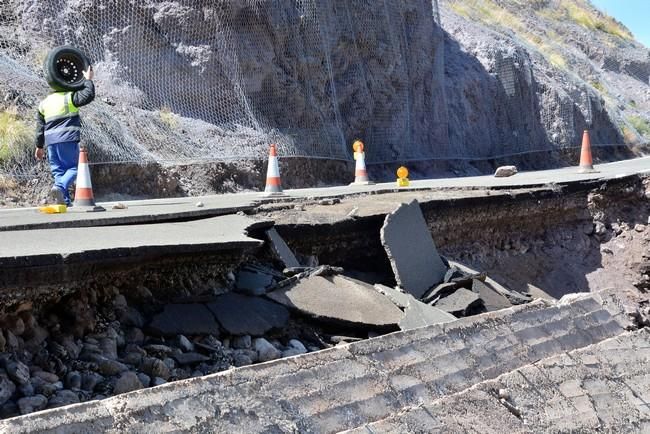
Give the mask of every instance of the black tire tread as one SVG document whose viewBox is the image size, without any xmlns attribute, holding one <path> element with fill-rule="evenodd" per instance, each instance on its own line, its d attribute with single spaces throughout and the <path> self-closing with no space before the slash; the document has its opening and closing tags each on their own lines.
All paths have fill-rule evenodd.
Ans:
<svg viewBox="0 0 650 434">
<path fill-rule="evenodd" d="M 56 62 L 58 58 L 63 55 L 71 55 L 78 58 L 83 70 L 87 70 L 90 65 L 90 61 L 84 53 L 78 49 L 71 46 L 59 46 L 50 51 L 44 63 L 43 68 L 44 76 L 50 87 L 56 91 L 74 91 L 82 89 L 84 85 L 84 81 L 83 79 L 71 84 L 62 79 L 59 75 L 56 69 Z"/>
</svg>

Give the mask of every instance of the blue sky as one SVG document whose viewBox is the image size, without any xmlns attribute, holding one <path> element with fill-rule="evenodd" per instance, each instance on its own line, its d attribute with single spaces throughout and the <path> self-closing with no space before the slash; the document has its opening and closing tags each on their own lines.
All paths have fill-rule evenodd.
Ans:
<svg viewBox="0 0 650 434">
<path fill-rule="evenodd" d="M 624 24 L 634 35 L 636 39 L 646 45 L 646 47 L 650 47 L 650 1 L 646 0 L 590 0 L 595 6 Z"/>
</svg>

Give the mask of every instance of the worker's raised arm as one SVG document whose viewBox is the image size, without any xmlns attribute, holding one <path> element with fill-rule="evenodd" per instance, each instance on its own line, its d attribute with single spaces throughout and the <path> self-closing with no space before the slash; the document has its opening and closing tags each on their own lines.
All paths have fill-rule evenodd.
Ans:
<svg viewBox="0 0 650 434">
<path fill-rule="evenodd" d="M 90 103 L 94 100 L 95 96 L 95 91 L 94 84 L 92 81 L 93 75 L 93 71 L 91 66 L 88 70 L 83 72 L 85 78 L 84 87 L 80 90 L 74 92 L 72 97 L 72 101 L 75 107 L 81 107 Z"/>
</svg>

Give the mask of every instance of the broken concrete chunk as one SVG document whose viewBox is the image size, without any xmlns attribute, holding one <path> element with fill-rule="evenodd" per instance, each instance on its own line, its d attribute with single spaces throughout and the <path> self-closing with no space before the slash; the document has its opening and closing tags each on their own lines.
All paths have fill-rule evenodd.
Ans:
<svg viewBox="0 0 650 434">
<path fill-rule="evenodd" d="M 530 283 L 527 284 L 528 294 L 534 299 L 543 299 L 551 302 L 555 302 L 558 300 L 557 299 L 549 294 L 545 291 L 538 287 Z"/>
<path fill-rule="evenodd" d="M 458 319 L 452 315 L 433 306 L 427 305 L 415 299 L 412 295 L 403 293 L 398 290 L 382 285 L 378 284 L 374 286 L 379 292 L 385 295 L 394 303 L 399 307 L 404 309 L 403 317 L 399 323 L 400 330 L 408 330 L 418 328 L 435 324 L 449 322 Z"/>
<path fill-rule="evenodd" d="M 458 317 L 466 315 L 472 309 L 480 307 L 482 303 L 479 295 L 469 290 L 462 288 L 460 288 L 453 293 L 439 300 L 434 306 Z"/>
<path fill-rule="evenodd" d="M 510 290 L 489 277 L 488 277 L 478 279 L 484 282 L 497 292 L 507 298 L 511 303 L 516 305 L 530 302 L 533 298 L 515 291 Z M 462 272 L 473 275 L 482 275 L 485 273 L 480 273 L 461 263 L 449 260 L 450 266 L 457 268 Z"/>
<path fill-rule="evenodd" d="M 171 304 L 165 306 L 164 311 L 154 317 L 148 328 L 152 334 L 167 336 L 175 336 L 180 334 L 187 335 L 197 335 L 208 334 L 219 335 L 219 327 L 213 316 L 207 308 L 202 304 Z"/>
<path fill-rule="evenodd" d="M 509 177 L 514 175 L 518 173 L 518 170 L 516 166 L 502 166 L 498 168 L 497 168 L 495 173 L 494 176 L 497 177 Z"/>
<path fill-rule="evenodd" d="M 383 295 L 378 293 L 372 286 L 343 276 L 336 275 L 327 277 L 319 276 L 309 276 L 285 288 L 268 293 L 268 297 L 296 311 L 314 318 L 347 326 L 363 326 L 373 328 L 396 329 L 402 315 L 402 311 Z"/>
<path fill-rule="evenodd" d="M 381 241 L 386 251 L 396 278 L 397 283 L 409 293 L 418 298 L 425 294 L 431 287 L 443 281 L 446 273 L 447 268 L 437 251 L 418 202 L 414 200 L 409 204 L 403 204 L 392 213 L 387 215 L 381 231 Z"/>
<path fill-rule="evenodd" d="M 399 324 L 400 330 L 409 330 L 442 323 L 448 323 L 457 319 L 455 316 L 436 307 L 427 305 L 414 299 L 413 301 L 405 311 L 405 315 Z"/>
<path fill-rule="evenodd" d="M 271 249 L 277 257 L 284 265 L 284 267 L 289 268 L 296 267 L 300 267 L 300 265 L 294 254 L 290 249 L 286 243 L 279 234 L 275 228 L 271 228 L 265 232 L 271 245 Z"/>
<path fill-rule="evenodd" d="M 239 294 L 230 293 L 218 297 L 214 302 L 207 305 L 210 310 L 215 316 L 223 328 L 231 334 L 239 336 L 247 335 L 260 336 L 274 328 L 281 328 L 285 326 L 289 318 L 289 312 L 285 307 L 263 298 L 255 297 L 251 297 Z"/>
<path fill-rule="evenodd" d="M 415 299 L 411 295 L 402 292 L 396 289 L 380 284 L 375 284 L 374 288 L 393 302 L 398 308 L 404 309 L 408 307 L 411 299 Z"/>
<path fill-rule="evenodd" d="M 438 299 L 448 295 L 458 289 L 459 285 L 453 282 L 449 282 L 447 283 L 442 283 L 436 286 L 421 297 L 421 301 L 425 303 L 429 303 L 434 302 Z"/>
<path fill-rule="evenodd" d="M 467 289 L 471 289 L 472 285 L 475 280 L 484 281 L 487 279 L 487 274 L 483 272 L 481 273 L 467 273 L 460 277 L 456 277 L 451 280 L 452 283 L 456 283 L 457 287 L 462 287 Z"/>
<path fill-rule="evenodd" d="M 481 281 L 475 278 L 472 285 L 472 291 L 478 294 L 488 312 L 496 311 L 502 309 L 511 307 L 512 305 L 509 300 Z"/>
<path fill-rule="evenodd" d="M 273 275 L 259 270 L 247 267 L 245 267 L 237 272 L 235 284 L 235 291 L 251 295 L 264 295 L 274 284 Z"/>
<path fill-rule="evenodd" d="M 453 279 L 465 277 L 466 274 L 454 267 L 450 267 L 446 273 L 443 282 L 447 283 L 452 281 Z"/>
</svg>

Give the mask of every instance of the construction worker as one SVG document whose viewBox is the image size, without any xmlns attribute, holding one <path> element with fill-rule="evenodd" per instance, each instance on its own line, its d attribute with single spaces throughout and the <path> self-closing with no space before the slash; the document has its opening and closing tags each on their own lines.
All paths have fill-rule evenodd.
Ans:
<svg viewBox="0 0 650 434">
<path fill-rule="evenodd" d="M 95 97 L 92 66 L 82 73 L 85 79 L 82 89 L 77 91 L 51 92 L 39 105 L 38 110 L 35 158 L 41 160 L 45 157 L 44 146 L 47 146 L 47 155 L 54 181 L 49 196 L 54 203 L 59 204 L 71 205 L 69 188 L 76 179 L 79 154 L 80 126 L 79 108 L 92 102 Z"/>
</svg>

